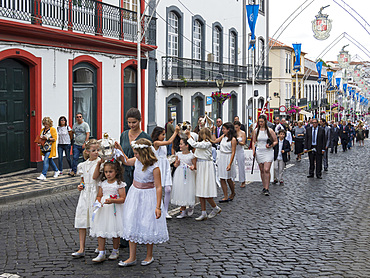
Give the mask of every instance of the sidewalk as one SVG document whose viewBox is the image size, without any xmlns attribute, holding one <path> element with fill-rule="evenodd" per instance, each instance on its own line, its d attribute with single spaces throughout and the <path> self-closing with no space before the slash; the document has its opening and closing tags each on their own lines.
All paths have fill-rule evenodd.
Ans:
<svg viewBox="0 0 370 278">
<path fill-rule="evenodd" d="M 47 180 L 41 181 L 36 179 L 40 174 L 34 169 L 26 169 L 26 170 L 10 174 L 0 175 L 0 205 L 16 201 L 47 195 L 76 188 L 80 180 L 80 177 L 71 177 L 67 175 L 68 171 L 64 171 L 58 178 L 53 178 L 53 172 L 49 171 L 47 175 Z"/>
</svg>

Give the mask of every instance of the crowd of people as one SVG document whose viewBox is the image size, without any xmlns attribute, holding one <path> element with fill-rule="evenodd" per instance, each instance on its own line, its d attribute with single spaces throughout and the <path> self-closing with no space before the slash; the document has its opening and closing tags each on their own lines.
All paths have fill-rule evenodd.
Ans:
<svg viewBox="0 0 370 278">
<path fill-rule="evenodd" d="M 234 122 L 223 123 L 220 117 L 213 127 L 205 127 L 203 118 L 199 119 L 197 126 L 192 130 L 189 121 L 174 126 L 171 118 L 164 128 L 156 126 L 150 135 L 140 129 L 141 115 L 138 109 L 132 108 L 125 114 L 129 129 L 121 133 L 120 142 L 115 142 L 115 151 L 113 159 L 105 161 L 99 157 L 99 141 L 89 138 L 90 129 L 80 113 L 76 113 L 76 123 L 70 128 L 65 117 L 60 117 L 57 129 L 53 128 L 53 122 L 48 116 L 43 119 L 43 128 L 37 141 L 44 159 L 44 167 L 38 179 L 45 180 L 50 163 L 56 178 L 63 171 L 63 151 L 71 168 L 70 176 L 81 175 L 81 181 L 77 188 L 80 192 L 75 217 L 75 228 L 79 230 L 80 249 L 71 255 L 76 258 L 85 257 L 85 244 L 88 228 L 90 237 L 97 238 L 98 248 L 94 251 L 98 254 L 92 261 L 97 263 L 106 260 L 105 239 L 113 239 L 113 250 L 107 259 L 114 260 L 119 259 L 119 246 L 128 242 L 129 250 L 129 258 L 117 264 L 123 267 L 137 265 L 136 250 L 137 244 L 147 244 L 147 254 L 141 265 L 148 265 L 154 261 L 152 245 L 165 242 L 169 239 L 166 220 L 172 218 L 168 211 L 170 203 L 180 207 L 180 213 L 176 218 L 180 219 L 193 216 L 195 203 L 199 200 L 202 212 L 194 220 L 203 221 L 215 217 L 223 211 L 219 204 L 233 201 L 236 196 L 235 185 L 236 180 L 240 183 L 240 187 L 245 187 L 246 181 L 244 150 L 250 148 L 259 168 L 263 187 L 262 192 L 265 196 L 269 196 L 270 174 L 271 166 L 274 161 L 274 182 L 284 186 L 283 171 L 293 152 L 296 156 L 296 161 L 300 162 L 303 154 L 308 153 L 310 163 L 308 179 L 315 176 L 321 180 L 322 164 L 328 172 L 328 152 L 337 153 L 338 144 L 342 146 L 344 152 L 353 147 L 356 139 L 360 147 L 364 145 L 364 138 L 368 137 L 369 125 L 360 121 L 354 123 L 345 121 L 328 123 L 325 119 L 291 122 L 275 117 L 273 123 L 268 122 L 266 115 L 260 115 L 256 124 L 251 133 L 249 148 L 245 126 L 235 117 Z M 57 148 L 59 157 L 59 169 L 52 159 L 56 154 Z M 221 187 L 223 196 L 217 200 L 217 183 Z M 78 157 L 83 153 L 84 161 L 78 164 Z M 73 141 L 73 161 L 69 155 Z M 207 214 L 207 202 L 211 207 L 211 211 Z"/>
</svg>

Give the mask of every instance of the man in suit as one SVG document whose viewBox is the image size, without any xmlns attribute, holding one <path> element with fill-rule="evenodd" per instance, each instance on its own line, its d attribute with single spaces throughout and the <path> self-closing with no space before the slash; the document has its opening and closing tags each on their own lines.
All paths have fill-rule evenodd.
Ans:
<svg viewBox="0 0 370 278">
<path fill-rule="evenodd" d="M 343 121 L 342 126 L 340 129 L 339 135 L 340 135 L 342 147 L 344 153 L 347 149 L 347 147 L 349 140 L 349 135 L 350 131 L 349 126 L 345 123 L 347 122 Z"/>
<path fill-rule="evenodd" d="M 338 128 L 336 123 L 334 123 L 331 132 L 330 140 L 331 142 L 331 152 L 332 154 L 335 150 L 335 153 L 337 153 L 337 148 L 339 140 L 339 128 Z"/>
<path fill-rule="evenodd" d="M 216 126 L 215 133 L 216 138 L 218 138 L 223 134 L 222 131 L 222 120 L 221 118 L 217 118 L 216 122 Z"/>
<path fill-rule="evenodd" d="M 322 180 L 322 157 L 325 151 L 326 143 L 325 135 L 325 131 L 322 127 L 318 126 L 318 120 L 313 118 L 312 123 L 312 127 L 308 127 L 305 135 L 304 152 L 307 153 L 308 151 L 309 161 L 310 161 L 309 174 L 307 177 L 310 178 L 314 177 L 315 167 L 316 164 L 316 177 Z"/>
<path fill-rule="evenodd" d="M 324 128 L 325 132 L 325 139 L 326 143 L 325 147 L 325 151 L 323 155 L 323 157 L 324 171 L 328 171 L 328 154 L 329 148 L 331 144 L 330 135 L 331 137 L 331 129 L 326 120 L 327 119 L 321 119 L 320 122 L 321 127 Z"/>
</svg>

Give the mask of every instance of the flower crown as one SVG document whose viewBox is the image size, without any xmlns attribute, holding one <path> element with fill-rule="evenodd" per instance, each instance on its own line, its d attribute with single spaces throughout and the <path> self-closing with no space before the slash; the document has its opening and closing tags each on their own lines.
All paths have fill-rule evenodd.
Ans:
<svg viewBox="0 0 370 278">
<path fill-rule="evenodd" d="M 134 149 L 141 149 L 150 147 L 149 145 L 143 144 L 137 144 L 136 141 L 132 141 L 131 143 L 131 147 Z"/>
</svg>

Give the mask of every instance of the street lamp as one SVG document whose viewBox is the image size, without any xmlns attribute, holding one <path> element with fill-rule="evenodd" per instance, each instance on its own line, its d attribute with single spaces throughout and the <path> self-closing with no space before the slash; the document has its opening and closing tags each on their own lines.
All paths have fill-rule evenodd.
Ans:
<svg viewBox="0 0 370 278">
<path fill-rule="evenodd" d="M 219 89 L 220 93 L 224 85 L 225 80 L 222 75 L 223 74 L 218 74 L 215 79 L 216 84 Z"/>
</svg>

